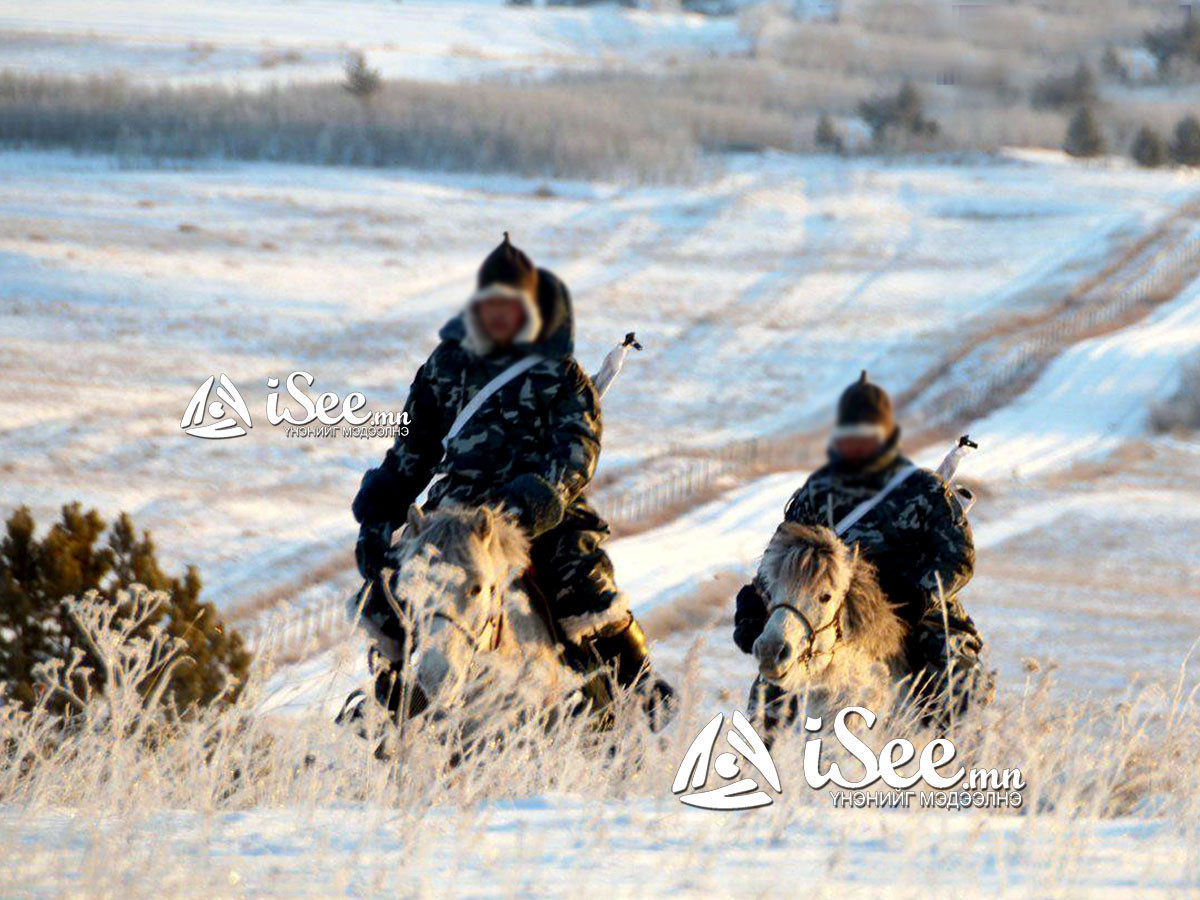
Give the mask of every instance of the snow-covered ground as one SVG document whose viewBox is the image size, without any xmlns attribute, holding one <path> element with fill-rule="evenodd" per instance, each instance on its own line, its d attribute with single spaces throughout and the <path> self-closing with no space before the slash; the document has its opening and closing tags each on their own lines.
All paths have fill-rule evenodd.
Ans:
<svg viewBox="0 0 1200 900">
<path fill-rule="evenodd" d="M 361 472 L 383 453 L 387 441 L 289 438 L 260 419 L 247 437 L 219 443 L 188 438 L 178 424 L 195 388 L 211 374 L 227 373 L 255 411 L 264 409 L 267 379 L 303 369 L 316 376 L 315 390 L 364 391 L 373 410 L 398 408 L 414 368 L 435 343 L 435 330 L 460 304 L 479 261 L 503 230 L 566 278 L 576 294 L 580 358 L 594 367 L 613 340 L 635 328 L 649 349 L 634 358 L 608 400 L 602 475 L 681 443 L 704 444 L 821 424 L 840 389 L 863 365 L 896 393 L 940 361 L 960 330 L 1039 309 L 1165 216 L 1196 188 L 1188 175 L 1063 166 L 1054 161 L 909 162 L 881 165 L 867 160 L 734 158 L 725 172 L 691 188 L 637 188 L 567 183 L 548 186 L 516 179 L 255 165 L 182 170 L 122 170 L 61 154 L 0 154 L 0 371 L 9 387 L 0 434 L 0 505 L 30 504 L 43 522 L 64 502 L 82 498 L 110 516 L 125 508 L 154 533 L 170 558 L 199 563 L 215 600 L 225 605 L 302 577 L 347 548 L 353 527 L 345 508 Z"/>
<path fill-rule="evenodd" d="M 977 469 L 980 476 L 1025 478 L 1065 465 L 1081 457 L 1103 455 L 1145 431 L 1153 400 L 1169 397 L 1177 390 L 1187 358 L 1200 346 L 1200 283 L 1192 283 L 1176 298 L 1136 325 L 1074 345 L 1052 364 L 1033 388 L 1019 400 L 972 427 L 988 441 L 989 450 Z"/>
<path fill-rule="evenodd" d="M 140 82 L 215 83 L 255 86 L 294 81 L 338 80 L 348 52 L 365 52 L 371 65 L 387 77 L 442 81 L 472 80 L 492 76 L 529 76 L 557 70 L 596 68 L 615 61 L 654 65 L 688 53 L 735 52 L 745 44 L 734 19 L 620 9 L 614 4 L 588 9 L 524 9 L 507 6 L 502 0 L 253 0 L 179 0 L 168 5 L 157 0 L 42 0 L 0 5 L 0 69 L 85 76 L 118 71 Z"/>
<path fill-rule="evenodd" d="M 182 812 L 154 816 L 121 835 L 130 847 L 156 846 L 166 859 L 207 861 L 203 868 L 171 867 L 135 856 L 89 869 L 87 883 L 120 890 L 122 885 L 154 883 L 147 872 L 163 872 L 159 883 L 164 896 L 461 896 L 476 897 L 543 896 L 692 897 L 793 896 L 795 885 L 806 885 L 819 896 L 920 897 L 935 889 L 970 896 L 1184 897 L 1195 865 L 1186 838 L 1160 823 L 1126 820 L 1078 823 L 1069 827 L 1049 816 L 1038 820 L 927 812 L 915 828 L 908 814 L 811 808 L 789 817 L 764 814 L 738 817 L 685 809 L 673 799 L 599 805 L 560 796 L 463 812 L 436 810 L 421 816 L 419 841 L 409 813 L 369 808 L 349 817 L 344 810 L 287 810 L 207 816 Z M 55 863 L 54 851 L 72 855 L 107 829 L 104 822 L 82 823 L 65 814 L 46 815 L 29 824 L 0 811 L 0 850 L 7 830 L 20 833 L 34 850 L 8 864 L 16 885 L 37 884 L 49 895 L 72 895 L 82 879 Z"/>
<path fill-rule="evenodd" d="M 1194 197 L 1200 184 L 1191 174 L 1072 163 L 1055 154 L 1014 153 L 1000 159 L 912 160 L 728 157 L 693 186 L 645 187 L 267 165 L 138 169 L 55 153 L 6 152 L 0 158 L 0 514 L 27 503 L 44 525 L 71 499 L 150 528 L 170 566 L 198 563 L 210 598 L 229 608 L 266 596 L 291 601 L 346 594 L 354 583 L 348 503 L 362 471 L 382 455 L 387 441 L 290 437 L 265 422 L 266 379 L 301 369 L 316 375 L 316 390 L 364 391 L 373 410 L 397 409 L 412 373 L 468 290 L 477 264 L 504 231 L 570 282 L 577 300 L 579 357 L 590 367 L 630 328 L 646 343 L 608 399 L 602 478 L 615 480 L 676 444 L 699 446 L 823 425 L 842 386 L 863 367 L 898 395 L 938 367 L 959 339 L 1046 309 Z M 922 896 L 932 889 L 1021 896 L 1184 895 L 1197 885 L 1194 820 L 1100 818 L 846 811 L 814 803 L 734 818 L 685 809 L 670 795 L 668 766 L 658 785 L 596 797 L 562 793 L 428 810 L 354 801 L 280 808 L 274 796 L 251 810 L 0 810 L 0 894 L 396 895 L 608 893 L 622 895 L 796 893 Z M 984 447 L 963 469 L 982 497 L 973 515 L 980 569 L 963 600 L 988 639 L 1004 702 L 1022 691 L 1033 656 L 1070 709 L 1091 694 L 1114 709 L 1136 679 L 1170 680 L 1200 634 L 1200 443 L 1146 434 L 1147 405 L 1171 393 L 1182 361 L 1200 345 L 1200 284 L 1192 284 L 1143 321 L 1066 349 L 1027 393 L 968 428 Z M 456 81 L 630 62 L 666 66 L 676 55 L 740 49 L 737 22 L 615 8 L 523 10 L 492 2 L 209 0 L 106 2 L 44 0 L 0 5 L 0 68 L 84 75 L 122 69 L 138 80 L 256 85 L 337 77 L 347 52 L 360 50 L 388 76 Z M 785 472 L 748 482 L 660 527 L 611 543 L 620 583 L 655 634 L 655 664 L 673 680 L 695 673 L 705 711 L 741 707 L 754 667 L 728 641 L 733 589 L 748 574 L 803 472 Z M 347 643 L 276 673 L 264 711 L 273 722 L 336 706 L 363 671 L 359 647 Z M 233 379 L 256 417 L 250 435 L 228 442 L 187 438 L 179 422 L 196 386 L 219 372 Z"/>
</svg>

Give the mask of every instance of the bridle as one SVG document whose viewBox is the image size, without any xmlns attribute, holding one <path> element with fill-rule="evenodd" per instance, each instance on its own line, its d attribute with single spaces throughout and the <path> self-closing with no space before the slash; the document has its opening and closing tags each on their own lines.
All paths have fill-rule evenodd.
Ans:
<svg viewBox="0 0 1200 900">
<path fill-rule="evenodd" d="M 843 637 L 842 614 L 845 604 L 846 598 L 844 594 L 830 621 L 819 627 L 814 629 L 807 616 L 796 606 L 787 602 L 777 602 L 770 605 L 767 609 L 768 618 L 777 610 L 784 610 L 797 616 L 806 628 L 808 644 L 805 650 L 794 658 L 783 674 L 787 674 L 797 665 L 802 663 L 806 665 L 819 655 L 833 655 L 834 650 Z M 834 632 L 834 642 L 828 650 L 817 650 L 816 641 L 819 635 L 832 628 Z"/>
<path fill-rule="evenodd" d="M 444 621 L 460 633 L 469 643 L 474 653 L 480 653 L 485 640 L 489 641 L 486 648 L 487 652 L 495 651 L 500 645 L 502 639 L 505 622 L 505 614 L 503 604 L 497 604 L 495 610 L 486 620 L 478 635 L 474 634 L 456 617 L 451 614 L 439 610 L 432 613 L 431 618 Z"/>
<path fill-rule="evenodd" d="M 490 652 L 498 649 L 502 640 L 506 618 L 504 604 L 494 602 L 494 610 L 488 617 L 479 633 L 475 634 L 454 615 L 440 610 L 435 611 L 430 615 L 430 619 L 440 619 L 456 630 L 468 641 L 473 653 L 480 653 L 484 648 L 484 641 L 487 640 L 486 651 Z M 415 632 L 416 623 L 413 615 L 395 595 L 392 589 L 391 582 L 393 575 L 398 574 L 398 570 L 386 570 L 380 580 L 387 601 L 402 622 L 409 622 L 411 629 Z M 498 588 L 492 587 L 493 602 Z"/>
</svg>

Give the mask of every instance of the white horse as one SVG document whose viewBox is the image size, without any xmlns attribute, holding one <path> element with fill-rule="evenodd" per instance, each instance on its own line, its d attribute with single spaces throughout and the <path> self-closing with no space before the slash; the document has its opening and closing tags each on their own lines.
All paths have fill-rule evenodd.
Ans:
<svg viewBox="0 0 1200 900">
<path fill-rule="evenodd" d="M 409 639 L 403 649 L 374 632 L 376 649 L 397 664 L 401 674 L 396 690 L 411 690 L 421 702 L 402 704 L 410 713 L 428 707 L 439 718 L 456 709 L 461 710 L 464 733 L 503 727 L 503 719 L 539 713 L 569 701 L 582 679 L 566 662 L 545 618 L 534 609 L 522 583 L 529 564 L 529 541 L 512 517 L 490 508 L 447 507 L 425 514 L 412 506 L 405 529 L 393 550 L 397 568 L 384 579 L 390 592 L 388 601 Z"/>
<path fill-rule="evenodd" d="M 760 671 L 751 706 L 761 711 L 768 731 L 783 721 L 790 723 L 803 707 L 807 715 L 818 717 L 847 705 L 862 705 L 877 712 L 894 702 L 899 687 L 907 675 L 903 646 L 908 628 L 880 589 L 873 566 L 849 549 L 830 528 L 783 522 L 768 544 L 756 578 L 766 601 L 768 616 L 763 632 L 752 647 Z"/>
</svg>

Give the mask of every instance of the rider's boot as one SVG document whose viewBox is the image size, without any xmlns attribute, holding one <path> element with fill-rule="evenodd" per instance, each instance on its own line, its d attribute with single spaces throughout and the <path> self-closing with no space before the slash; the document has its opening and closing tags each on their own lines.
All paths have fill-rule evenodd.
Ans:
<svg viewBox="0 0 1200 900">
<path fill-rule="evenodd" d="M 649 719 L 652 730 L 659 731 L 667 725 L 674 712 L 674 689 L 663 679 L 655 675 L 649 664 L 649 654 L 645 633 L 635 618 L 631 614 L 628 619 L 604 629 L 586 642 L 589 650 L 600 663 L 612 671 L 616 685 L 623 689 L 631 689 L 642 698 L 642 706 Z"/>
</svg>

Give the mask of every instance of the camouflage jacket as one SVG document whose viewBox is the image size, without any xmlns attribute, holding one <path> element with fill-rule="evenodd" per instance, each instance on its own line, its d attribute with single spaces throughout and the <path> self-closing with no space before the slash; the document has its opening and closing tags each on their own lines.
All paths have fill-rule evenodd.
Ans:
<svg viewBox="0 0 1200 900">
<path fill-rule="evenodd" d="M 954 596 L 968 584 L 974 572 L 975 555 L 971 529 L 963 511 L 948 485 L 935 473 L 919 469 L 848 530 L 843 539 L 876 566 L 881 585 L 904 619 L 915 629 L 923 619 L 941 621 L 943 600 L 953 628 L 968 621 Z M 833 461 L 812 474 L 785 507 L 785 520 L 832 527 L 862 502 L 878 493 L 900 469 L 913 464 L 893 446 L 862 471 L 846 471 Z M 750 585 L 739 595 L 735 641 L 749 645 L 761 630 L 766 611 L 757 593 Z"/>
<path fill-rule="evenodd" d="M 538 302 L 544 327 L 534 343 L 503 352 L 484 352 L 472 341 L 463 314 L 451 320 L 440 332 L 441 342 L 415 376 L 405 407 L 409 420 L 409 436 L 397 438 L 380 466 L 367 472 L 352 507 L 358 522 L 397 525 L 404 520 L 408 508 L 435 474 L 445 475 L 430 489 L 430 507 L 449 500 L 465 504 L 500 501 L 522 512 L 523 521 L 535 536 L 557 525 L 570 508 L 585 504 L 582 494 L 594 474 L 600 448 L 602 426 L 598 398 L 591 380 L 573 357 L 573 319 L 569 291 L 553 274 L 541 269 Z M 492 395 L 444 450 L 442 442 L 459 412 L 480 389 L 515 360 L 526 353 L 538 353 L 545 358 Z"/>
</svg>

